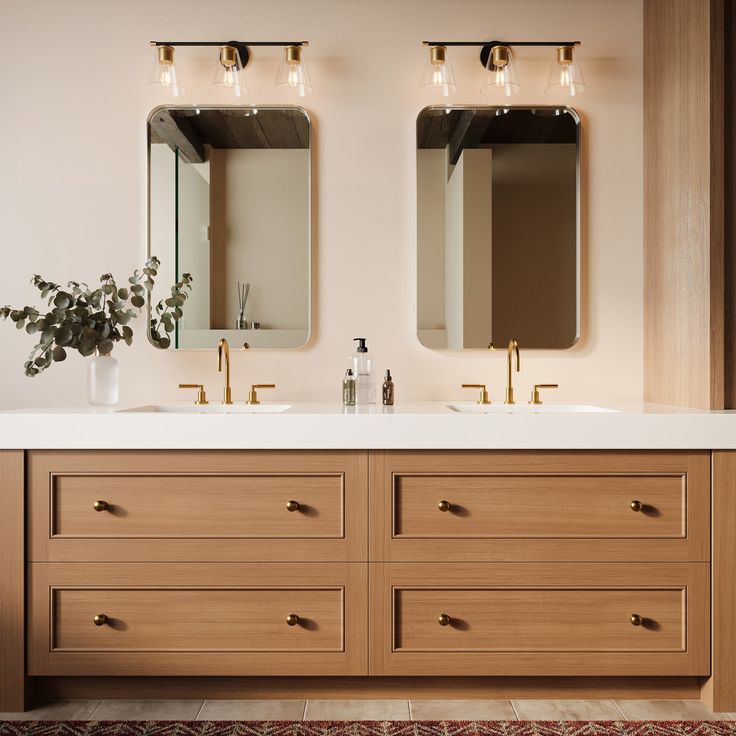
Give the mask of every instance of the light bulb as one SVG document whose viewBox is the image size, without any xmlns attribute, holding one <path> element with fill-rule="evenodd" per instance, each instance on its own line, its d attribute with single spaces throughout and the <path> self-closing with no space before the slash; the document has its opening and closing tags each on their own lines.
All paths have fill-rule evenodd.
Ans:
<svg viewBox="0 0 736 736">
<path fill-rule="evenodd" d="M 180 82 L 181 78 L 175 59 L 174 47 L 167 45 L 159 45 L 154 47 L 155 55 L 152 71 L 149 78 L 149 84 L 159 86 L 163 88 L 173 97 L 177 97 L 186 92 Z"/>
<path fill-rule="evenodd" d="M 485 83 L 481 88 L 481 92 L 487 94 L 501 94 L 508 97 L 519 91 L 520 87 L 517 80 L 514 61 L 511 49 L 507 46 L 497 45 L 490 48 L 486 68 L 488 72 Z"/>
<path fill-rule="evenodd" d="M 240 97 L 248 92 L 245 82 L 244 71 L 240 56 L 240 52 L 236 47 L 229 45 L 220 46 L 218 57 L 215 62 L 211 85 L 225 91 L 229 97 Z"/>
<path fill-rule="evenodd" d="M 558 91 L 574 96 L 584 91 L 586 86 L 583 77 L 581 69 L 572 45 L 557 47 L 555 60 L 551 66 L 548 78 L 547 93 Z"/>
<path fill-rule="evenodd" d="M 303 97 L 311 93 L 312 88 L 308 69 L 305 62 L 302 58 L 302 45 L 289 45 L 284 48 L 284 54 L 280 61 L 274 85 L 275 91 L 283 91 Z"/>
<path fill-rule="evenodd" d="M 425 62 L 419 87 L 419 93 L 436 93 L 446 97 L 454 94 L 457 90 L 451 65 L 447 55 L 447 47 L 440 45 L 431 45 L 429 49 L 429 55 Z"/>
</svg>

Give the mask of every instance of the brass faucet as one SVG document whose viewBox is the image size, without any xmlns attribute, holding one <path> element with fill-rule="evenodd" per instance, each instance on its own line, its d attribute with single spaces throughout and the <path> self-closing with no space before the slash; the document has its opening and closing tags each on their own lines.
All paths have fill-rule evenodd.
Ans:
<svg viewBox="0 0 736 736">
<path fill-rule="evenodd" d="M 510 405 L 515 404 L 512 382 L 512 368 L 513 354 L 516 353 L 516 371 L 520 372 L 520 355 L 518 342 L 512 338 L 508 344 L 507 367 L 507 383 L 505 404 Z"/>
<path fill-rule="evenodd" d="M 226 369 L 225 384 L 223 400 L 223 404 L 228 405 L 232 405 L 232 394 L 230 380 L 230 354 L 228 342 L 224 337 L 219 341 L 218 348 L 218 371 L 222 373 L 222 358 L 224 353 L 225 357 Z"/>
</svg>

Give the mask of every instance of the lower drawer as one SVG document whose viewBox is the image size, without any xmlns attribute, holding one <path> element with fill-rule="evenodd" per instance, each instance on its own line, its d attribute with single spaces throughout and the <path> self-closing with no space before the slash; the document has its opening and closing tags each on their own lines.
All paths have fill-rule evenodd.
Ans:
<svg viewBox="0 0 736 736">
<path fill-rule="evenodd" d="M 372 566 L 371 599 L 380 603 L 374 612 L 377 624 L 371 645 L 373 674 L 410 675 L 433 673 L 451 675 L 701 675 L 709 673 L 708 564 L 698 563 L 608 565 L 604 564 L 450 564 L 396 563 Z"/>
<path fill-rule="evenodd" d="M 134 675 L 288 675 L 365 674 L 367 653 L 366 622 L 366 565 L 358 563 L 309 564 L 305 563 L 223 564 L 93 564 L 30 563 L 29 675 L 129 674 Z"/>
</svg>

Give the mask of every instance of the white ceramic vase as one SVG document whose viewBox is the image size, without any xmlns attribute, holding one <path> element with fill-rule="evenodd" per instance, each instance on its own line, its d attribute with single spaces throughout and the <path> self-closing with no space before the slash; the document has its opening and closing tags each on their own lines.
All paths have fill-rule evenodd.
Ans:
<svg viewBox="0 0 736 736">
<path fill-rule="evenodd" d="M 118 361 L 110 355 L 104 355 L 96 354 L 88 359 L 87 376 L 87 394 L 88 402 L 93 405 L 108 406 L 117 404 L 119 399 L 119 370 Z"/>
</svg>

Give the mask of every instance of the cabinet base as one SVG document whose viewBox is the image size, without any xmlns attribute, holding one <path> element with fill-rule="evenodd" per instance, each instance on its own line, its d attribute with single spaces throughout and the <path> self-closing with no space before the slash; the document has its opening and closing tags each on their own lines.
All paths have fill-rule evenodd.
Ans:
<svg viewBox="0 0 736 736">
<path fill-rule="evenodd" d="M 352 699 L 359 698 L 382 699 L 632 699 L 700 699 L 700 678 L 692 677 L 364 677 L 132 677 L 30 677 L 34 699 L 168 699 L 172 698 L 221 699 Z"/>
</svg>

